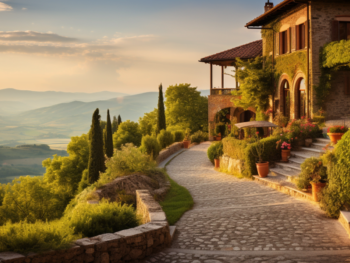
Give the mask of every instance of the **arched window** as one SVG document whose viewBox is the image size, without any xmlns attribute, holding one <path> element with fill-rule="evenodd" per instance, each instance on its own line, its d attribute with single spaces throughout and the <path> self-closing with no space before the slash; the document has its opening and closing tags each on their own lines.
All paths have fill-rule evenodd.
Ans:
<svg viewBox="0 0 350 263">
<path fill-rule="evenodd" d="M 298 83 L 297 87 L 298 91 L 299 107 L 299 118 L 306 116 L 306 89 L 305 80 L 304 78 L 300 78 L 297 83 Z"/>
<path fill-rule="evenodd" d="M 283 96 L 283 109 L 284 109 L 283 113 L 288 119 L 289 121 L 290 117 L 290 91 L 289 84 L 287 80 L 284 80 L 283 84 L 282 82 Z"/>
</svg>

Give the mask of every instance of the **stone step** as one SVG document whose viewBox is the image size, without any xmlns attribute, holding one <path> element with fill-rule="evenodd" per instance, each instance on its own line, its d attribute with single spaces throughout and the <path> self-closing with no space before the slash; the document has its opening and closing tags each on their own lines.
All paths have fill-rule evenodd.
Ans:
<svg viewBox="0 0 350 263">
<path fill-rule="evenodd" d="M 302 152 L 303 151 L 307 151 L 317 153 L 321 154 L 320 155 L 324 153 L 324 151 L 322 150 L 310 147 L 311 148 L 307 147 L 301 147 Z"/>
<path fill-rule="evenodd" d="M 329 139 L 323 138 L 316 138 L 316 140 L 318 143 L 322 143 L 329 144 L 331 141 Z"/>
<path fill-rule="evenodd" d="M 316 149 L 322 150 L 327 147 L 328 144 L 322 143 L 314 143 L 313 142 L 312 147 Z M 332 146 L 328 146 L 329 151 L 330 150 L 334 149 L 334 147 Z"/>
<path fill-rule="evenodd" d="M 290 163 L 285 163 L 277 162 L 276 165 L 277 167 L 275 168 L 280 168 L 285 170 L 287 171 L 291 171 L 299 173 L 301 172 L 301 169 L 300 164 L 293 163 L 289 162 Z"/>
<path fill-rule="evenodd" d="M 310 151 L 291 151 L 291 156 L 303 159 L 305 159 L 313 157 L 320 157 L 320 153 L 318 153 Z"/>
<path fill-rule="evenodd" d="M 300 166 L 305 160 L 305 158 L 291 157 L 289 160 L 290 163 L 296 164 Z"/>
<path fill-rule="evenodd" d="M 286 171 L 285 169 L 277 168 L 270 168 L 270 173 L 272 173 L 272 176 L 276 175 L 280 175 L 286 177 L 287 181 L 292 182 L 299 174 L 298 172 L 294 171 Z"/>
</svg>

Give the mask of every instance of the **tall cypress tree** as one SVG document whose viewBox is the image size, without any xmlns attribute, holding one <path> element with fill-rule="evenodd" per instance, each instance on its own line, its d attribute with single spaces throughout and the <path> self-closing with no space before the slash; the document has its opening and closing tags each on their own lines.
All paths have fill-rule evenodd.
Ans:
<svg viewBox="0 0 350 263">
<path fill-rule="evenodd" d="M 116 116 L 113 117 L 112 128 L 112 133 L 114 134 L 118 129 L 118 118 L 117 120 Z"/>
<path fill-rule="evenodd" d="M 107 112 L 107 117 L 106 134 L 105 149 L 105 153 L 109 159 L 110 158 L 113 156 L 113 136 L 112 127 L 111 123 L 109 109 Z"/>
<path fill-rule="evenodd" d="M 118 127 L 122 122 L 122 120 L 120 115 L 118 115 Z"/>
<path fill-rule="evenodd" d="M 89 181 L 91 184 L 95 182 L 99 179 L 99 173 L 105 171 L 105 165 L 104 161 L 105 161 L 103 150 L 103 138 L 101 129 L 100 124 L 100 120 L 99 109 L 97 108 L 93 114 L 92 119 L 91 132 L 90 151 L 88 167 Z"/>
<path fill-rule="evenodd" d="M 157 135 L 162 129 L 166 130 L 166 124 L 165 113 L 164 104 L 162 88 L 162 84 L 160 84 L 159 89 L 158 107 L 158 111 L 157 126 Z"/>
</svg>

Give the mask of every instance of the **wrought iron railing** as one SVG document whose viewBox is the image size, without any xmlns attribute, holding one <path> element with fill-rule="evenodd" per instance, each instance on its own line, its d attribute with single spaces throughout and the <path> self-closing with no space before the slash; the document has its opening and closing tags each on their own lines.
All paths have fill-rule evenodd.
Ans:
<svg viewBox="0 0 350 263">
<path fill-rule="evenodd" d="M 232 88 L 218 89 L 214 88 L 213 90 L 212 88 L 212 92 L 211 95 L 231 95 L 231 92 L 237 89 Z"/>
</svg>

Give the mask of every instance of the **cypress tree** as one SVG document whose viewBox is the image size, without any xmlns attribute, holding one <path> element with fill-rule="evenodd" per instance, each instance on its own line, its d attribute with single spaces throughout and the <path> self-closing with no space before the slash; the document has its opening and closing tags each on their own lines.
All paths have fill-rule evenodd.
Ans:
<svg viewBox="0 0 350 263">
<path fill-rule="evenodd" d="M 166 124 L 165 113 L 163 97 L 162 86 L 162 84 L 160 84 L 159 89 L 158 107 L 157 130 L 157 135 L 162 129 L 166 130 Z"/>
<path fill-rule="evenodd" d="M 116 117 L 116 116 L 113 117 L 112 128 L 112 133 L 114 134 L 118 129 L 118 121 Z"/>
<path fill-rule="evenodd" d="M 122 122 L 122 120 L 120 115 L 118 115 L 118 127 Z"/>
<path fill-rule="evenodd" d="M 92 120 L 91 131 L 90 151 L 88 167 L 89 180 L 90 184 L 94 183 L 95 182 L 99 179 L 99 173 L 105 171 L 105 165 L 104 161 L 105 161 L 103 150 L 103 137 L 100 125 L 100 120 L 99 109 L 97 108 L 93 114 Z"/>
<path fill-rule="evenodd" d="M 109 109 L 107 112 L 107 117 L 106 134 L 105 151 L 105 153 L 109 159 L 110 158 L 113 156 L 113 138 L 112 127 L 111 123 Z"/>
</svg>

